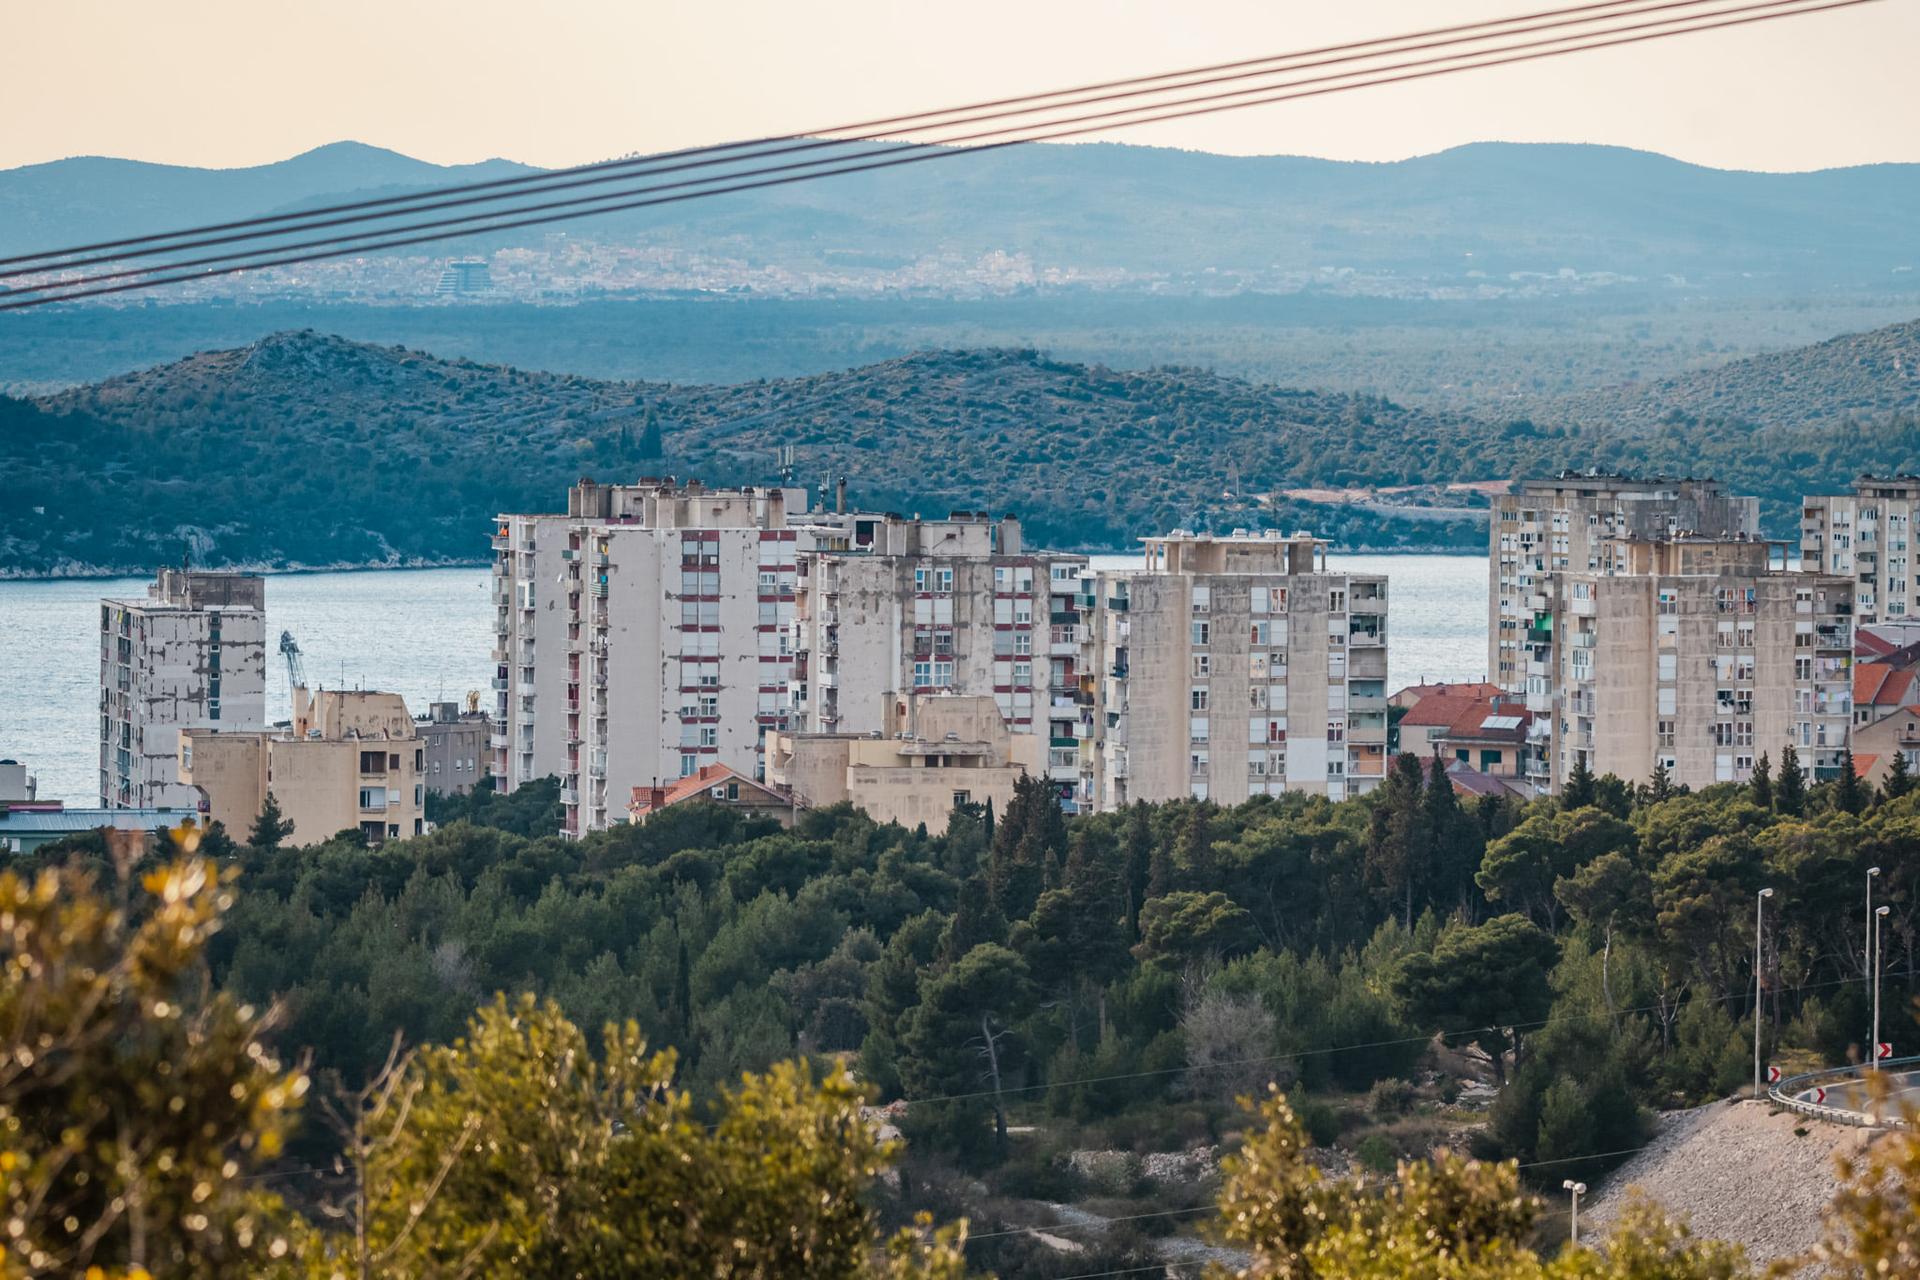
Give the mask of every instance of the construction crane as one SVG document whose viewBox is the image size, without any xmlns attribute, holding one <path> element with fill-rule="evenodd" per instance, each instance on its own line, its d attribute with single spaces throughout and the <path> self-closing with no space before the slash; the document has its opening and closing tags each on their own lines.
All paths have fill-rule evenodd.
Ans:
<svg viewBox="0 0 1920 1280">
<path fill-rule="evenodd" d="M 286 663 L 289 682 L 289 698 L 291 702 L 293 688 L 308 688 L 301 651 L 290 631 L 283 630 L 279 643 L 279 651 Z"/>
</svg>

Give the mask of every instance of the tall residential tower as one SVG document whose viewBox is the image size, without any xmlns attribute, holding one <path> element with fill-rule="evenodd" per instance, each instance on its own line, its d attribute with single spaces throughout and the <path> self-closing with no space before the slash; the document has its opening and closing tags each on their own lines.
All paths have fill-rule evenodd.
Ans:
<svg viewBox="0 0 1920 1280">
<path fill-rule="evenodd" d="M 103 806 L 114 809 L 190 807 L 198 800 L 193 788 L 178 782 L 177 763 L 180 730 L 209 728 L 252 732 L 265 729 L 265 646 L 264 579 L 256 575 L 163 569 L 143 600 L 102 600 L 101 615 L 99 779 Z"/>
</svg>

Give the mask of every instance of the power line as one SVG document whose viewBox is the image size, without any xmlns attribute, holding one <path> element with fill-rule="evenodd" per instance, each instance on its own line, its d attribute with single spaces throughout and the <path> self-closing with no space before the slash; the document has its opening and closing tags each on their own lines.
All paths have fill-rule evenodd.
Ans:
<svg viewBox="0 0 1920 1280">
<path fill-rule="evenodd" d="M 1208 1064 L 1203 1067 L 1182 1066 L 991 1089 L 922 1098 L 901 1099 L 909 1106 L 972 1100 L 994 1096 L 1117 1082 L 1244 1066 L 1255 1066 L 1333 1054 L 1428 1043 L 1439 1033 L 1450 1040 L 1509 1030 L 1533 1033 L 1555 1025 L 1611 1019 L 1627 1015 L 1659 1012 L 1674 1005 L 1658 1003 L 1610 1011 L 1602 1010 L 1581 1014 L 1567 1014 L 1529 1022 L 1493 1025 L 1343 1045 L 1316 1047 Z M 1795 994 L 1872 981 L 1870 974 L 1782 988 L 1784 992 Z M 1703 997 L 1713 1003 L 1727 1003 L 1748 998 L 1744 990 L 1723 995 Z M 1913 972 L 1905 974 L 1911 983 Z"/>
<path fill-rule="evenodd" d="M 565 181 L 578 176 L 613 171 L 614 175 L 593 181 L 616 181 L 639 167 L 649 174 L 662 161 L 789 143 L 803 144 L 795 149 L 881 139 L 905 133 L 951 127 L 980 119 L 1058 109 L 1078 102 L 1040 104 L 1045 100 L 1131 87 L 1135 93 L 1162 93 L 1228 78 L 1217 73 L 1240 72 L 1249 76 L 1302 68 L 1268 65 L 1333 54 L 1354 54 L 1348 60 L 1411 50 L 1379 47 L 1433 37 L 1456 37 L 1443 43 L 1473 42 L 1542 28 L 1535 26 L 1500 32 L 1499 28 L 1551 18 L 1568 20 L 1550 25 L 1570 25 L 1676 6 L 1668 4 L 1647 6 L 1647 0 L 1599 0 L 1589 3 L 1280 54 L 973 103 L 967 105 L 798 131 L 793 133 L 617 159 L 534 174 L 453 185 L 402 195 L 326 205 L 309 209 L 0 258 L 3 266 L 244 228 L 296 223 L 304 226 L 283 227 L 283 233 L 329 224 L 307 221 L 334 214 L 407 205 L 419 206 L 382 216 L 405 216 L 439 206 L 450 197 L 485 191 L 507 192 L 487 199 L 517 198 L 512 188 L 559 189 L 587 184 Z M 1021 106 L 1021 111 L 980 114 L 993 108 Z M 149 252 L 164 252 L 190 246 L 174 245 Z M 0 272 L 0 279 L 24 273 L 20 271 Z M 1214 76 L 1215 80 L 1193 80 L 1199 76 Z M 1686 0 L 1696 6 L 1709 0 Z"/>
<path fill-rule="evenodd" d="M 802 152 L 844 147 L 859 142 L 884 140 L 906 134 L 949 129 L 1002 118 L 1132 98 L 1151 97 L 1178 90 L 1270 76 L 1448 46 L 1478 44 L 1494 38 L 1506 38 L 1535 31 L 1577 26 L 1675 9 L 1695 9 L 1725 3 L 1720 0 L 1605 0 L 1601 3 L 1444 29 L 1442 37 L 1408 45 L 1428 33 L 1418 33 L 1293 54 L 1283 54 L 1213 67 L 1088 87 L 1094 89 L 1147 85 L 1087 96 L 1087 90 L 1067 90 L 983 104 L 990 108 L 1020 103 L 1011 109 L 982 111 L 971 108 L 957 108 L 896 119 L 909 122 L 907 126 L 842 138 L 792 134 L 772 141 L 785 145 L 747 155 L 729 153 L 770 143 L 732 143 L 628 161 L 608 162 L 621 167 L 620 171 L 575 178 L 576 169 L 517 180 L 529 184 L 527 190 L 484 194 L 462 194 L 476 187 L 490 187 L 499 183 L 483 183 L 412 195 L 279 215 L 75 249 L 0 260 L 0 265 L 54 257 L 69 257 L 96 248 L 143 244 L 124 252 L 96 254 L 67 261 L 33 266 L 16 266 L 0 272 L 0 280 L 133 258 L 167 254 L 192 248 L 276 238 L 310 230 L 404 217 L 437 210 L 520 198 L 545 192 L 632 181 L 636 178 L 756 161 Z M 568 201 L 489 211 L 456 221 L 470 221 L 618 198 L 635 192 L 625 191 Z M 387 208 L 377 212 L 360 211 L 373 206 L 390 206 L 402 201 L 420 201 L 408 208 Z M 926 139 L 913 145 L 945 145 L 968 139 Z M 278 252 L 308 246 L 281 244 L 257 252 Z M 804 164 L 828 164 L 845 156 L 822 156 Z M 417 228 L 375 228 L 366 234 L 373 235 Z M 1067 97 L 1066 101 L 1027 106 L 1044 98 Z M 919 122 L 940 115 L 954 115 L 959 118 L 928 123 Z M 1186 76 L 1179 84 L 1159 85 L 1151 82 Z M 1340 54 L 1311 61 L 1297 61 L 1328 52 Z M 628 172 L 627 165 L 650 165 L 640 173 Z M 691 156 L 707 156 L 674 164 L 659 163 Z M 342 211 L 347 215 L 322 219 L 321 214 Z M 202 231 L 233 231 L 226 235 L 200 235 Z M 869 126 L 857 125 L 822 132 L 837 132 Z M 194 263 L 163 264 L 163 268 L 198 265 Z M 1604 15 L 1591 12 L 1600 9 L 1617 10 Z M 1282 61 L 1294 63 L 1288 66 L 1267 65 Z M 729 175 L 716 175 L 709 181 L 720 181 Z M 1389 49 L 1382 47 L 1393 43 L 1404 47 Z M 1193 78 L 1215 70 L 1223 73 Z M 786 165 L 782 169 L 798 168 L 803 165 Z M 93 279 L 103 280 L 117 277 L 100 276 Z M 1256 70 L 1238 69 L 1258 65 Z M 164 239 L 178 243 L 159 244 Z"/>
<path fill-rule="evenodd" d="M 1497 48 L 1294 82 L 1278 93 L 1267 87 L 1209 95 L 1146 107 L 1134 107 L 1017 127 L 1020 131 L 1039 127 L 1046 132 L 959 148 L 944 144 L 906 144 L 910 154 L 752 181 L 733 181 L 796 166 L 779 166 L 704 180 L 731 184 L 610 204 L 595 209 L 510 219 L 452 234 L 479 235 L 593 215 L 666 204 L 954 156 L 1271 103 L 1402 82 L 1770 20 L 1873 2 L 1869 0 L 1833 0 L 1809 5 L 1800 0 L 1769 0 L 1715 13 L 1711 21 L 1671 18 L 1574 36 L 1562 36 Z M 451 238 L 445 228 L 475 217 L 417 224 L 424 234 L 365 241 L 366 233 L 312 244 L 321 251 L 286 255 L 254 262 L 216 265 L 236 258 L 283 252 L 289 245 L 202 260 L 207 269 L 169 275 L 155 274 L 200 263 L 175 263 L 35 287 L 44 296 L 0 304 L 0 311 L 17 310 L 58 302 L 212 278 L 265 267 L 284 266 L 373 252 Z M 115 285 L 96 282 L 140 274 L 145 278 Z M 1299 85 L 1342 79 L 1350 82 L 1300 89 Z M 606 196 L 587 198 L 576 203 L 597 202 L 632 193 L 612 193 Z M 990 137 L 1015 130 L 988 130 L 969 138 Z M 354 241 L 348 248 L 320 249 L 323 244 Z M 696 183 L 666 184 L 657 190 Z M 1619 36 L 1607 39 L 1588 39 L 1594 35 Z M 1561 48 L 1539 48 L 1543 45 L 1566 45 Z M 1439 61 L 1457 65 L 1433 67 Z M 855 159 L 870 159 L 871 152 Z"/>
</svg>

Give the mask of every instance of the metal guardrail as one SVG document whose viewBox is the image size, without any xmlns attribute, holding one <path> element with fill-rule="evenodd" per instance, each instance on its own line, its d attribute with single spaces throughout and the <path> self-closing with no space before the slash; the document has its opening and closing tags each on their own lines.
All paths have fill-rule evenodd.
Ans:
<svg viewBox="0 0 1920 1280">
<path fill-rule="evenodd" d="M 1767 1097 L 1773 1104 L 1792 1112 L 1828 1122 L 1859 1127 L 1890 1128 L 1909 1127 L 1904 1117 L 1884 1117 L 1809 1101 L 1794 1095 L 1825 1083 L 1863 1078 L 1873 1067 L 1866 1063 L 1841 1068 L 1830 1068 L 1786 1078 L 1768 1089 Z M 1920 1066 L 1920 1055 L 1885 1060 L 1878 1064 L 1880 1070 L 1904 1070 Z"/>
</svg>

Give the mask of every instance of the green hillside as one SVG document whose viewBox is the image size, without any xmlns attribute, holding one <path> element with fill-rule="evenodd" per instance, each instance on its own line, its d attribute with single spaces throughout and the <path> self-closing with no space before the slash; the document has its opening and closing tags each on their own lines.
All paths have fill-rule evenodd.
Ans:
<svg viewBox="0 0 1920 1280">
<path fill-rule="evenodd" d="M 1920 427 L 1898 397 L 1903 365 L 1888 361 L 1874 374 L 1873 424 L 1833 431 L 1818 410 L 1838 395 L 1812 357 L 1788 398 L 1801 409 L 1757 426 L 1740 419 L 1496 421 L 1409 408 L 1380 398 L 1266 386 L 1195 370 L 1122 371 L 1049 359 L 1030 350 L 936 351 L 813 377 L 709 387 L 605 381 L 457 361 L 300 331 L 32 401 L 0 400 L 0 572 L 32 573 L 141 569 L 190 547 L 201 562 L 294 565 L 394 564 L 481 558 L 488 518 L 499 509 L 554 509 L 572 480 L 672 473 L 724 484 L 772 480 L 780 447 L 794 445 L 805 482 L 845 475 L 856 503 L 934 515 L 956 508 L 1010 510 L 1026 518 L 1034 539 L 1056 546 L 1123 550 L 1141 535 L 1175 526 L 1312 528 L 1346 546 L 1481 547 L 1484 535 L 1472 520 L 1400 519 L 1352 507 L 1269 505 L 1258 496 L 1283 488 L 1489 479 L 1595 465 L 1715 475 L 1766 498 L 1769 524 L 1784 532 L 1800 493 L 1839 485 L 1861 469 L 1920 469 Z M 1796 367 L 1791 354 L 1750 361 L 1757 383 Z"/>
</svg>

